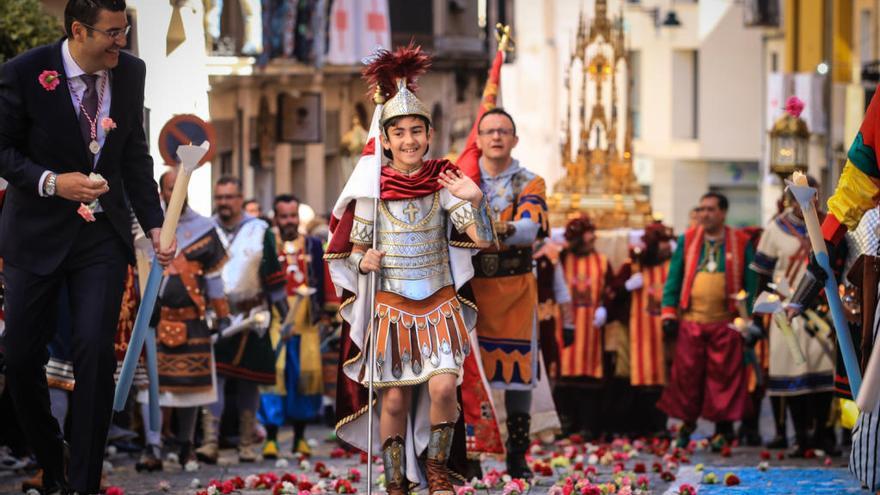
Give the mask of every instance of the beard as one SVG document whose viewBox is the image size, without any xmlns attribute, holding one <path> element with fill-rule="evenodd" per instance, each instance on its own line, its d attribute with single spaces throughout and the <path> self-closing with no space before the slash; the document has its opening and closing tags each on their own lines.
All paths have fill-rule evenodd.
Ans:
<svg viewBox="0 0 880 495">
<path fill-rule="evenodd" d="M 224 221 L 229 221 L 234 217 L 234 213 L 232 208 L 226 207 L 220 207 L 217 211 L 219 218 Z"/>
<path fill-rule="evenodd" d="M 278 226 L 280 234 L 283 240 L 288 241 L 293 240 L 297 238 L 299 234 L 298 229 L 298 224 L 287 224 L 285 225 L 280 225 Z"/>
</svg>

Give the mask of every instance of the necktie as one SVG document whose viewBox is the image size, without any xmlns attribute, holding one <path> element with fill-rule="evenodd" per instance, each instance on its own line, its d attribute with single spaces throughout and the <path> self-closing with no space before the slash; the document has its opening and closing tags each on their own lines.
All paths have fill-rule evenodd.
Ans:
<svg viewBox="0 0 880 495">
<path fill-rule="evenodd" d="M 81 101 L 82 104 L 79 110 L 79 123 L 82 137 L 88 148 L 92 140 L 92 122 L 94 122 L 96 134 L 95 139 L 97 142 L 97 125 L 98 97 L 96 87 L 97 75 L 93 74 L 84 74 L 79 77 L 85 83 L 86 88 Z M 95 154 L 89 149 L 89 157 L 94 161 Z"/>
</svg>

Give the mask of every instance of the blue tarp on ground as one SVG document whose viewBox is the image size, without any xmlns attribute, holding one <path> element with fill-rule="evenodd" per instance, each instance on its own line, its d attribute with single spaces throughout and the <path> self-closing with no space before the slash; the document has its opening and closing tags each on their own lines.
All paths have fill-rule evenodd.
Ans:
<svg viewBox="0 0 880 495">
<path fill-rule="evenodd" d="M 861 494 L 869 493 L 860 488 L 859 484 L 845 468 L 816 468 L 812 469 L 771 467 L 763 472 L 754 467 L 744 468 L 718 467 L 705 466 L 703 473 L 714 472 L 721 481 L 726 473 L 731 472 L 740 477 L 741 485 L 728 487 L 721 484 L 713 485 L 701 484 L 697 485 L 699 495 L 736 495 L 749 494 L 772 495 L 801 495 L 805 494 L 828 495 Z M 680 483 L 673 483 L 674 487 Z"/>
</svg>

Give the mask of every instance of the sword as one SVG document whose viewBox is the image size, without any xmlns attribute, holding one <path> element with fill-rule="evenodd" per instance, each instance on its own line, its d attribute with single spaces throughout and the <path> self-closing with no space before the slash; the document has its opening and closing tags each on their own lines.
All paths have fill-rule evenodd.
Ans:
<svg viewBox="0 0 880 495">
<path fill-rule="evenodd" d="M 786 316 L 782 302 L 779 296 L 765 291 L 760 294 L 756 300 L 753 308 L 753 312 L 761 314 L 771 314 L 782 334 L 795 363 L 799 365 L 805 363 L 805 357 L 802 350 L 798 344 L 793 331 Z"/>
<path fill-rule="evenodd" d="M 219 334 L 214 334 L 211 338 L 213 344 L 219 340 L 228 338 L 248 330 L 254 331 L 258 336 L 262 337 L 268 329 L 271 319 L 271 314 L 269 310 L 257 308 L 254 308 L 247 318 L 242 318 L 228 327 L 222 330 Z"/>
<path fill-rule="evenodd" d="M 124 409 L 125 403 L 131 387 L 137 362 L 145 341 L 149 324 L 155 305 L 164 269 L 154 258 L 144 289 L 132 333 L 122 366 L 114 397 L 113 410 L 118 412 Z M 160 236 L 160 246 L 166 248 L 170 246 L 174 238 L 192 172 L 200 165 L 201 160 L 208 151 L 210 145 L 206 140 L 201 146 L 183 145 L 178 147 L 177 154 L 181 161 L 180 168 L 167 209 Z"/>
<path fill-rule="evenodd" d="M 295 322 L 294 319 L 302 302 L 316 292 L 317 289 L 301 285 L 295 291 L 295 301 L 293 306 L 287 314 L 282 326 L 278 341 L 275 347 L 274 354 L 276 361 L 280 353 L 286 340 L 293 332 Z"/>
<path fill-rule="evenodd" d="M 849 328 L 843 310 L 836 278 L 831 268 L 829 258 L 816 211 L 813 205 L 813 201 L 817 191 L 809 186 L 805 175 L 797 171 L 792 174 L 792 180 L 787 182 L 787 188 L 795 198 L 801 208 L 809 236 L 813 253 L 818 263 L 826 274 L 825 291 L 837 336 L 838 344 L 844 363 L 850 387 L 853 397 L 859 397 L 862 379 Z M 871 378 L 871 392 L 876 393 L 877 386 Z M 869 368 L 866 372 L 872 369 L 869 361 Z"/>
</svg>

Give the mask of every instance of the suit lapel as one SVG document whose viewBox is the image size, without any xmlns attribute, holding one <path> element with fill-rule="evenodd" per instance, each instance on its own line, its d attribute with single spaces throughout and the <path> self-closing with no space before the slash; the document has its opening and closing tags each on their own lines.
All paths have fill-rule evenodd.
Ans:
<svg viewBox="0 0 880 495">
<path fill-rule="evenodd" d="M 58 126 L 59 136 L 64 136 L 61 142 L 70 144 L 76 150 L 78 159 L 76 161 L 78 168 L 85 169 L 88 164 L 88 152 L 86 144 L 82 139 L 77 115 L 74 109 L 62 58 L 62 39 L 54 48 L 51 53 L 51 69 L 57 71 L 61 76 L 61 83 L 56 87 L 56 91 L 47 92 L 52 96 L 47 100 L 52 110 L 49 114 L 60 112 L 60 118 L 55 121 Z"/>
</svg>

